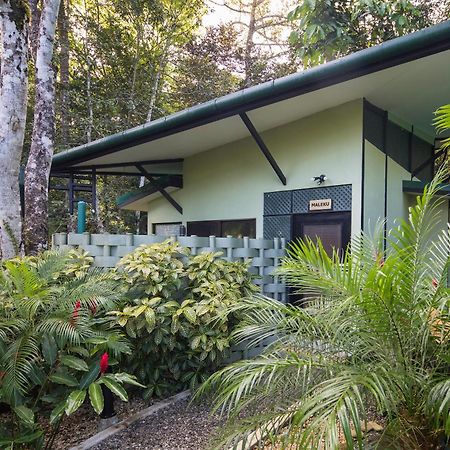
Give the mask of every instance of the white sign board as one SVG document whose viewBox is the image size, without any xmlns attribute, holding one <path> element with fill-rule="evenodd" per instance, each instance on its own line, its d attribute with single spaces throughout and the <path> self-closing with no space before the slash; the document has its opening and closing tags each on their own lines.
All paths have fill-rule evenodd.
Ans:
<svg viewBox="0 0 450 450">
<path fill-rule="evenodd" d="M 331 210 L 332 208 L 332 200 L 330 199 L 319 199 L 317 200 L 310 200 L 309 203 L 309 210 L 312 211 Z"/>
</svg>

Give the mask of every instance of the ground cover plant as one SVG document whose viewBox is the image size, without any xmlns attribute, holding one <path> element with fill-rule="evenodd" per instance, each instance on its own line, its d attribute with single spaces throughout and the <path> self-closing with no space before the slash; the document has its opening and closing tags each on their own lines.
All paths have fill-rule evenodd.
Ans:
<svg viewBox="0 0 450 450">
<path fill-rule="evenodd" d="M 120 355 L 131 353 L 131 346 L 113 318 L 104 314 L 115 306 L 118 299 L 115 281 L 110 273 L 90 269 L 91 259 L 85 254 L 73 251 L 68 253 L 45 252 L 36 257 L 17 258 L 1 263 L 0 273 L 0 408 L 8 413 L 3 416 L 0 425 L 0 448 L 51 448 L 55 436 L 64 417 L 71 415 L 88 399 L 96 412 L 100 414 L 104 407 L 103 385 L 123 400 L 128 399 L 123 384 L 139 385 L 134 377 L 122 372 L 107 373 L 108 366 L 116 364 Z M 49 422 L 50 426 L 44 434 L 43 421 Z"/>
<path fill-rule="evenodd" d="M 288 305 L 260 296 L 243 300 L 232 308 L 241 315 L 242 320 L 234 335 L 237 341 L 250 339 L 254 344 L 268 338 L 274 341 L 260 357 L 234 363 L 212 375 L 199 391 L 199 395 L 212 390 L 217 407 L 234 419 L 243 411 L 263 411 L 232 427 L 225 440 L 229 442 L 256 429 L 274 433 L 277 425 L 285 424 L 275 448 L 316 449 L 419 449 L 448 448 L 450 433 L 450 293 L 448 286 L 450 231 L 446 230 L 437 234 L 436 227 L 441 202 L 437 196 L 439 185 L 445 178 L 441 171 L 409 210 L 409 218 L 384 236 L 383 223 L 372 236 L 364 234 L 352 241 L 351 248 L 342 258 L 336 253 L 329 257 L 322 245 L 307 240 L 293 244 L 279 272 L 304 296 L 303 305 Z M 369 410 L 382 419 L 385 429 L 369 439 L 365 431 Z"/>
<path fill-rule="evenodd" d="M 119 324 L 123 326 L 135 349 L 126 362 L 126 367 L 147 385 L 144 396 L 162 396 L 189 386 L 193 387 L 204 380 L 223 360 L 230 346 L 230 334 L 236 322 L 236 314 L 228 312 L 244 297 L 249 295 L 257 290 L 248 271 L 248 262 L 228 262 L 219 258 L 220 253 L 205 253 L 195 256 L 190 255 L 188 250 L 175 242 L 167 241 L 163 243 L 143 246 L 121 259 L 117 272 L 117 278 L 125 284 L 124 299 L 115 314 Z"/>
</svg>

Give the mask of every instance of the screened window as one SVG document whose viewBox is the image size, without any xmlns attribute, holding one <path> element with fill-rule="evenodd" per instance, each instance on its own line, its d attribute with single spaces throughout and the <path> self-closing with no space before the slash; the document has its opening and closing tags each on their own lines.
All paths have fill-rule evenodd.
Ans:
<svg viewBox="0 0 450 450">
<path fill-rule="evenodd" d="M 196 235 L 202 237 L 214 236 L 223 237 L 230 236 L 239 238 L 244 237 L 256 238 L 256 219 L 242 219 L 238 220 L 225 220 L 203 221 L 187 222 L 187 235 Z"/>
<path fill-rule="evenodd" d="M 176 236 L 180 235 L 181 222 L 175 222 L 173 223 L 154 223 L 153 226 L 153 234 L 170 237 L 171 236 Z"/>
</svg>

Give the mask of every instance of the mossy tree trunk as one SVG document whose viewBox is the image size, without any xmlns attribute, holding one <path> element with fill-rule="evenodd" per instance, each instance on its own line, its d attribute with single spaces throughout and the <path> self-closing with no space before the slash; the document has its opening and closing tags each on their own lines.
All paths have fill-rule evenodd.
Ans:
<svg viewBox="0 0 450 450">
<path fill-rule="evenodd" d="M 0 111 L 0 171 L 1 175 L 0 188 L 0 259 L 9 259 L 21 251 L 21 213 L 19 183 L 19 175 L 26 119 L 26 115 L 28 80 L 27 61 L 28 59 L 27 46 L 29 11 L 26 0 L 0 0 L 0 30 L 1 48 Z"/>
<path fill-rule="evenodd" d="M 36 68 L 35 79 L 36 91 L 34 119 L 31 146 L 25 173 L 25 222 L 24 231 L 25 249 L 28 254 L 33 254 L 48 248 L 48 187 L 52 156 L 54 151 L 55 129 L 55 92 L 54 71 L 52 65 L 56 25 L 60 3 L 60 0 L 43 0 L 36 55 Z"/>
</svg>

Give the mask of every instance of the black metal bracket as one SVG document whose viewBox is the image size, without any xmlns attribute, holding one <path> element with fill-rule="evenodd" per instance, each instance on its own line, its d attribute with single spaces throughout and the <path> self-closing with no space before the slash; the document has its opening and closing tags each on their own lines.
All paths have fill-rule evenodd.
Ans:
<svg viewBox="0 0 450 450">
<path fill-rule="evenodd" d="M 256 129 L 250 119 L 245 112 L 239 114 L 242 120 L 247 128 L 260 149 L 284 186 L 287 182 L 286 177 L 272 155 Z"/>
<path fill-rule="evenodd" d="M 143 166 L 139 164 L 135 164 L 135 166 L 148 181 L 154 185 L 164 198 L 181 214 L 183 214 L 183 210 L 180 204 L 168 193 L 163 188 L 159 188 L 156 183 L 155 180 Z"/>
</svg>

